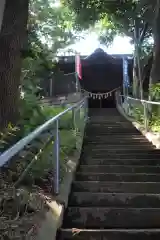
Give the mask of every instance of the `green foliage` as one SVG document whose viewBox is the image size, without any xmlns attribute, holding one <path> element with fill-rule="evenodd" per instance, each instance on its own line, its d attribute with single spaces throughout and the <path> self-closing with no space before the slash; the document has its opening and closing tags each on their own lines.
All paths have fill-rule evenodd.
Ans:
<svg viewBox="0 0 160 240">
<path fill-rule="evenodd" d="M 146 11 L 145 5 L 139 5 L 139 1 L 131 0 L 127 0 L 122 2 L 117 0 L 118 1 L 109 1 L 97 0 L 99 1 L 93 0 L 60 0 L 65 6 L 67 5 L 75 12 L 76 18 L 76 26 L 83 28 L 87 28 L 93 25 L 98 22 L 100 23 L 102 30 L 101 40 L 105 43 L 109 35 L 109 38 L 113 39 L 113 36 L 118 34 L 127 35 L 133 39 L 135 23 L 134 21 L 138 19 L 139 30 L 141 31 L 144 27 L 144 21 L 143 16 Z"/>
<path fill-rule="evenodd" d="M 151 98 L 153 101 L 159 101 L 160 99 L 160 83 L 156 83 L 156 84 L 151 85 L 149 90 Z"/>
<path fill-rule="evenodd" d="M 33 0 L 30 4 L 30 15 L 28 27 L 30 41 L 29 42 L 31 47 L 35 49 L 38 55 L 53 60 L 58 50 L 61 49 L 70 44 L 74 41 L 75 37 L 72 32 L 72 28 L 74 21 L 74 14 L 66 7 L 62 6 L 54 7 L 54 1 L 46 0 L 48 1 L 40 0 Z"/>
<path fill-rule="evenodd" d="M 66 108 L 62 107 L 56 107 L 44 105 L 40 102 L 41 98 L 47 94 L 45 87 L 48 80 L 52 75 L 54 71 L 54 62 L 57 52 L 74 41 L 75 37 L 72 31 L 72 27 L 74 20 L 74 14 L 66 7 L 54 8 L 54 1 L 48 0 L 33 0 L 30 4 L 30 15 L 28 25 L 28 42 L 25 47 L 21 52 L 23 60 L 20 91 L 19 114 L 20 118 L 15 127 L 9 124 L 7 129 L 0 135 L 0 152 L 4 151 L 49 119 L 55 116 Z M 53 149 L 55 125 L 53 124 L 50 130 L 45 132 L 33 141 L 23 150 L 7 163 L 5 167 L 1 169 L 0 188 L 1 188 L 0 197 L 0 204 L 1 212 L 0 221 L 4 220 L 5 230 L 1 229 L 5 234 L 6 239 L 10 239 L 11 232 L 15 234 L 22 232 L 26 235 L 30 229 L 26 230 L 26 226 L 35 224 L 34 216 L 38 213 L 43 211 L 42 206 L 37 207 L 38 203 L 37 201 L 33 204 L 30 199 L 31 193 L 37 191 L 37 200 L 40 200 L 40 193 L 47 191 L 47 194 L 51 194 L 51 186 L 53 186 L 53 176 L 55 161 Z M 65 173 L 68 160 L 75 150 L 77 138 L 79 137 L 77 129 L 73 129 L 72 114 L 67 112 L 62 118 L 59 124 L 60 144 L 60 180 L 62 181 Z M 13 220 L 14 227 L 10 226 L 7 228 L 7 221 Z M 32 223 L 30 217 L 32 213 L 33 219 Z M 23 193 L 17 194 L 20 189 Z M 24 204 L 23 198 L 27 199 Z M 9 205 L 7 201 L 9 198 Z M 43 206 L 45 204 L 43 199 Z"/>
<path fill-rule="evenodd" d="M 54 7 L 54 1 L 46 0 L 48 1 L 40 0 L 33 0 L 30 4 L 29 18 L 28 27 L 28 43 L 22 53 L 23 55 L 23 62 L 21 80 L 21 88 L 20 111 L 20 120 L 18 123 L 18 125 L 22 126 L 23 130 L 22 136 L 27 134 L 33 130 L 38 126 L 43 123 L 51 117 L 57 113 L 58 109 L 54 110 L 48 107 L 42 107 L 40 104 L 40 98 L 48 94 L 47 89 L 49 79 L 52 75 L 54 71 L 54 66 L 53 62 L 56 56 L 58 50 L 66 46 L 74 41 L 74 36 L 72 33 L 72 25 L 74 21 L 74 16 L 68 8 L 63 6 Z"/>
<path fill-rule="evenodd" d="M 160 130 L 160 106 L 152 104 L 153 105 L 148 104 L 148 113 L 149 127 L 152 131 L 157 132 L 159 132 Z M 131 105 L 130 104 L 130 109 L 131 115 L 135 120 L 142 124 L 144 124 L 144 107 L 141 103 L 137 104 L 135 103 Z M 152 100 L 155 101 L 159 102 L 160 98 L 160 83 L 156 83 L 158 84 L 154 84 L 151 86 L 150 87 L 149 92 L 150 90 L 150 95 Z"/>
</svg>

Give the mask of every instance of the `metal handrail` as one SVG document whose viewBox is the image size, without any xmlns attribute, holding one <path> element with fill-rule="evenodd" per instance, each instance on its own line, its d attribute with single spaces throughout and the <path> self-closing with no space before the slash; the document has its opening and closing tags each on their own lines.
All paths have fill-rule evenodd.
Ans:
<svg viewBox="0 0 160 240">
<path fill-rule="evenodd" d="M 58 195 L 59 189 L 59 129 L 59 121 L 63 115 L 64 115 L 70 111 L 72 111 L 72 114 L 74 118 L 75 116 L 76 111 L 80 109 L 83 105 L 85 109 L 84 115 L 85 113 L 85 120 L 84 118 L 85 122 L 87 118 L 87 97 L 84 97 L 83 99 L 69 107 L 67 109 L 60 113 L 55 116 L 37 128 L 27 136 L 20 140 L 15 144 L 7 150 L 3 152 L 0 156 L 0 167 L 4 166 L 7 162 L 19 152 L 24 149 L 26 145 L 27 145 L 40 135 L 43 132 L 47 130 L 54 124 L 55 124 L 55 133 L 53 133 L 53 137 L 54 135 L 55 137 L 54 145 L 56 162 L 55 167 L 55 193 L 57 193 Z"/>
<path fill-rule="evenodd" d="M 122 97 L 135 101 L 139 101 L 143 103 L 146 103 L 156 105 L 160 105 L 160 102 L 156 101 L 152 101 L 141 99 L 135 98 L 128 96 L 122 95 L 118 95 L 121 97 Z"/>
<path fill-rule="evenodd" d="M 119 94 L 119 96 L 121 99 L 121 106 L 122 104 L 122 97 L 125 99 L 135 101 L 141 102 L 144 108 L 144 127 L 147 132 L 149 128 L 149 124 L 148 111 L 148 106 L 149 104 L 156 105 L 160 105 L 160 102 L 153 101 L 141 99 L 131 97 L 126 95 L 126 96 L 122 94 Z"/>
</svg>

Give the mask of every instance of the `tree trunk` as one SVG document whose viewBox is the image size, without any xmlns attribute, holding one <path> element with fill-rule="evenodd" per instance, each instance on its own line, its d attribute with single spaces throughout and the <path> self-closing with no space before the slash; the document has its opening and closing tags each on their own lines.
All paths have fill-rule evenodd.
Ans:
<svg viewBox="0 0 160 240">
<path fill-rule="evenodd" d="M 137 64 L 137 60 L 135 56 L 135 54 L 134 54 L 133 69 L 133 96 L 136 98 L 140 97 L 139 96 L 139 86 L 138 73 Z"/>
<path fill-rule="evenodd" d="M 27 37 L 27 28 L 28 10 L 29 0 L 6 0 L 4 14 L 0 36 L 0 82 L 1 80 L 0 87 L 0 127 L 1 129 L 7 126 L 9 122 L 15 123 L 18 117 L 19 97 L 20 96 L 19 91 L 22 59 L 21 58 L 21 51 L 23 47 L 24 42 Z"/>
<path fill-rule="evenodd" d="M 134 42 L 135 50 L 134 55 L 133 72 L 133 96 L 137 98 L 139 98 L 141 94 L 142 91 L 141 86 L 141 77 L 140 60 L 140 45 L 139 47 L 140 41 L 140 34 L 139 23 L 139 19 L 137 19 L 135 20 L 134 37 Z"/>
<path fill-rule="evenodd" d="M 154 21 L 153 32 L 154 41 L 153 58 L 153 62 L 151 71 L 150 80 L 150 85 L 160 82 L 160 11 L 159 6 L 157 10 L 157 15 Z"/>
<path fill-rule="evenodd" d="M 149 57 L 147 62 L 144 66 L 143 71 L 143 77 L 142 75 L 143 83 L 143 88 L 146 93 L 148 93 L 149 87 L 149 81 L 152 67 L 153 57 L 153 51 L 150 57 L 149 55 Z"/>
</svg>

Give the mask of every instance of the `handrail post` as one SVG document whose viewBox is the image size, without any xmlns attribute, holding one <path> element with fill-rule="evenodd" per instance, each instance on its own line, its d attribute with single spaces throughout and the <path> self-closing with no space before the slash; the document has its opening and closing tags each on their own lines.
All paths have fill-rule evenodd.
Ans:
<svg viewBox="0 0 160 240">
<path fill-rule="evenodd" d="M 59 156 L 60 148 L 59 133 L 59 120 L 57 119 L 55 123 L 55 134 L 54 149 L 54 154 L 55 164 L 54 179 L 54 193 L 57 194 L 59 193 L 59 173 L 60 169 L 59 164 Z"/>
<path fill-rule="evenodd" d="M 72 120 L 73 128 L 75 131 L 75 108 L 73 108 L 72 111 Z"/>
<path fill-rule="evenodd" d="M 144 127 L 147 132 L 148 130 L 148 120 L 147 107 L 147 103 L 145 102 L 143 103 L 144 107 Z"/>
<path fill-rule="evenodd" d="M 88 98 L 86 98 L 84 104 L 84 121 L 86 122 L 88 119 Z"/>
</svg>

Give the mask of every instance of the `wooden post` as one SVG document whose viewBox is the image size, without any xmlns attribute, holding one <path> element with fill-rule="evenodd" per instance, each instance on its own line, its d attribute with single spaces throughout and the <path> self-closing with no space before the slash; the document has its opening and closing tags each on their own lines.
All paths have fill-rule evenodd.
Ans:
<svg viewBox="0 0 160 240">
<path fill-rule="evenodd" d="M 1 0 L 0 3 L 0 31 L 1 29 L 3 19 L 5 4 L 6 0 Z"/>
<path fill-rule="evenodd" d="M 143 87 L 142 80 L 141 65 L 140 61 L 141 53 L 140 54 L 141 50 L 140 39 L 139 22 L 139 19 L 136 19 L 135 22 L 134 37 L 135 52 L 136 56 L 135 57 L 136 65 L 138 72 L 138 76 L 135 77 L 138 77 L 136 85 L 137 89 L 140 85 L 140 93 L 139 91 L 141 99 L 143 99 Z M 138 83 L 139 81 L 139 85 Z M 138 92 L 137 90 L 136 92 Z"/>
<path fill-rule="evenodd" d="M 51 75 L 50 80 L 50 90 L 49 88 L 50 92 L 50 97 L 53 97 L 53 80 Z"/>
</svg>

